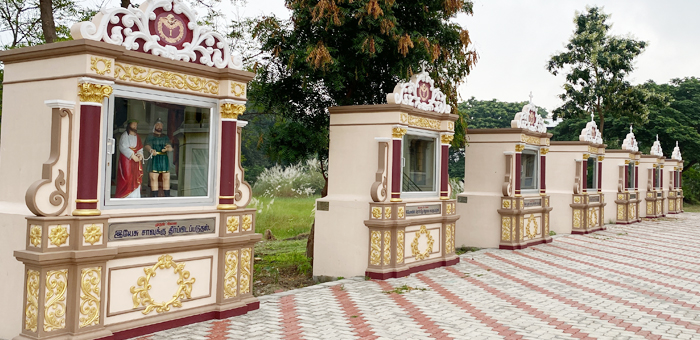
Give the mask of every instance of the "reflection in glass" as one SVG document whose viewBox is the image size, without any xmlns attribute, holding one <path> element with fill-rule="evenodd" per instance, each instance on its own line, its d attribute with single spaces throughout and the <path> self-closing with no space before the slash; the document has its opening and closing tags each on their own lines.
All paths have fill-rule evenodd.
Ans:
<svg viewBox="0 0 700 340">
<path fill-rule="evenodd" d="M 597 183 L 596 158 L 594 157 L 590 157 L 587 161 L 587 179 L 586 188 L 591 189 L 597 189 Z"/>
<path fill-rule="evenodd" d="M 634 182 L 635 174 L 635 168 L 634 161 L 631 161 L 629 165 L 628 166 L 628 180 L 627 187 L 630 189 L 634 189 L 635 180 Z"/>
<path fill-rule="evenodd" d="M 661 187 L 661 170 L 660 166 L 658 166 L 654 168 L 655 173 L 654 188 L 658 188 L 657 189 Z"/>
<path fill-rule="evenodd" d="M 435 139 L 433 138 L 410 135 L 406 135 L 404 139 L 404 147 L 403 154 L 405 162 L 403 168 L 403 181 L 402 190 L 405 192 L 430 191 L 436 191 L 435 169 L 436 165 L 435 150 Z"/>
<path fill-rule="evenodd" d="M 528 189 L 538 189 L 537 176 L 537 159 L 538 153 L 533 150 L 529 150 L 525 149 L 527 150 L 523 150 L 521 158 L 521 189 L 525 190 Z"/>
<path fill-rule="evenodd" d="M 115 97 L 114 104 L 113 137 L 117 146 L 112 158 L 110 194 L 112 198 L 208 196 L 210 109 L 183 105 L 126 98 Z"/>
</svg>

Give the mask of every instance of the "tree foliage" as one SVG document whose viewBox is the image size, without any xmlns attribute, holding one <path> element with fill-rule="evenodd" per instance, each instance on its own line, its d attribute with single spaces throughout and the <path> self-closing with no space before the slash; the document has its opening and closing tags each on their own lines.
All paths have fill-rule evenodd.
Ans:
<svg viewBox="0 0 700 340">
<path fill-rule="evenodd" d="M 250 85 L 250 96 L 254 110 L 278 114 L 283 117 L 276 125 L 274 137 L 280 143 L 288 143 L 284 152 L 295 157 L 307 158 L 311 152 L 323 156 L 327 155 L 329 118 L 327 107 L 340 105 L 382 104 L 398 81 L 405 80 L 420 70 L 423 63 L 446 95 L 450 104 L 457 105 L 457 87 L 469 72 L 476 61 L 476 54 L 470 47 L 469 33 L 450 20 L 459 13 L 472 14 L 472 2 L 463 0 L 426 0 L 397 2 L 393 0 L 287 0 L 286 5 L 292 12 L 291 20 L 287 21 L 272 17 L 262 17 L 254 29 L 254 36 L 260 41 L 265 57 L 258 65 L 256 78 Z"/>
<path fill-rule="evenodd" d="M 9 49 L 42 44 L 48 41 L 43 26 L 40 8 L 40 0 L 5 0 L 0 2 L 0 32 L 4 32 L 9 39 L 3 40 L 0 49 Z M 57 41 L 70 40 L 70 26 L 84 17 L 86 12 L 93 12 L 77 5 L 74 0 L 54 0 L 45 5 L 50 5 L 52 15 L 45 13 L 45 19 L 51 19 L 52 23 L 46 23 L 51 42 Z"/>
<path fill-rule="evenodd" d="M 466 121 L 469 129 L 511 128 L 511 122 L 517 113 L 522 111 L 523 106 L 527 105 L 529 102 L 503 102 L 495 99 L 489 100 L 478 100 L 473 97 L 458 105 L 458 113 L 462 119 Z M 538 107 L 538 114 L 545 118 L 548 114 L 545 108 Z"/>
<path fill-rule="evenodd" d="M 604 132 L 606 116 L 626 117 L 638 123 L 644 122 L 648 113 L 648 103 L 659 99 L 643 88 L 632 86 L 626 79 L 627 75 L 633 71 L 635 58 L 643 52 L 648 43 L 630 38 L 610 35 L 610 30 L 612 25 L 609 21 L 610 15 L 603 12 L 602 8 L 590 7 L 583 13 L 576 13 L 574 20 L 575 27 L 574 32 L 566 46 L 566 50 L 551 57 L 546 68 L 553 74 L 566 73 L 564 92 L 559 96 L 565 103 L 553 111 L 554 117 L 573 118 L 587 117 L 591 113 L 595 113 L 599 120 L 599 129 Z"/>
</svg>

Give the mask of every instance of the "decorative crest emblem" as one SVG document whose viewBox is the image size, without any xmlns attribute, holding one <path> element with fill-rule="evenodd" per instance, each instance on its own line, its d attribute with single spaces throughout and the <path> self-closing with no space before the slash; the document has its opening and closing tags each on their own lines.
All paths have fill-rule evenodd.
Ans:
<svg viewBox="0 0 700 340">
<path fill-rule="evenodd" d="M 661 146 L 658 137 L 658 133 L 656 136 L 656 141 L 654 142 L 650 151 L 650 154 L 659 157 L 663 157 L 663 154 Z"/>
<path fill-rule="evenodd" d="M 132 50 L 164 57 L 171 59 L 201 64 L 222 69 L 225 68 L 242 69 L 242 61 L 231 54 L 231 47 L 224 36 L 207 28 L 197 25 L 197 18 L 194 12 L 181 0 L 147 0 L 137 7 L 102 9 L 89 21 L 74 24 L 71 29 L 71 34 L 74 39 L 86 39 L 106 42 L 111 44 L 124 46 L 128 50 Z"/>
<path fill-rule="evenodd" d="M 597 128 L 597 124 L 594 120 L 594 114 L 591 114 L 591 121 L 587 123 L 585 128 L 581 130 L 581 133 L 579 137 L 579 140 L 593 143 L 598 144 L 603 144 L 602 134 L 600 132 Z"/>
<path fill-rule="evenodd" d="M 424 70 L 421 72 L 412 76 L 409 82 L 401 82 L 396 85 L 393 92 L 387 94 L 387 103 L 392 104 L 400 104 L 409 105 L 418 109 L 428 111 L 440 113 L 450 113 L 451 109 L 446 102 L 446 95 L 438 88 L 434 87 L 434 81 L 425 70 L 425 65 Z"/>
<path fill-rule="evenodd" d="M 536 132 L 545 133 L 548 131 L 544 123 L 544 119 L 539 115 L 537 113 L 537 108 L 532 102 L 533 95 L 531 91 L 530 96 L 530 102 L 524 106 L 521 112 L 517 113 L 511 123 L 511 128 L 520 128 L 525 129 Z"/>
<path fill-rule="evenodd" d="M 626 137 L 623 141 L 622 145 L 622 149 L 625 150 L 636 152 L 638 152 L 638 144 L 634 135 L 632 125 L 630 125 L 630 131 L 626 136 Z"/>
<path fill-rule="evenodd" d="M 680 149 L 678 145 L 678 141 L 676 141 L 676 145 L 672 153 L 671 159 L 682 161 L 683 160 L 682 157 Z"/>
</svg>

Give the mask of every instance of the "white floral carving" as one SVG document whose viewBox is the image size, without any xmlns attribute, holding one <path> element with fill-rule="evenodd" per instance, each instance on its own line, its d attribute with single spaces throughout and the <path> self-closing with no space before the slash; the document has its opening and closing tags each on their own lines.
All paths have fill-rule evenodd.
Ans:
<svg viewBox="0 0 700 340">
<path fill-rule="evenodd" d="M 658 139 L 658 133 L 656 136 L 656 140 L 653 144 L 650 153 L 652 155 L 654 155 L 658 157 L 663 157 L 663 155 L 662 148 Z"/>
<path fill-rule="evenodd" d="M 124 46 L 127 50 L 137 50 L 141 47 L 147 53 L 172 59 L 189 62 L 196 61 L 202 64 L 222 69 L 225 68 L 242 69 L 242 63 L 240 58 L 234 57 L 231 53 L 230 45 L 224 36 L 207 28 L 197 25 L 197 19 L 195 13 L 181 0 L 147 0 L 137 8 L 130 6 L 126 9 L 121 7 L 101 10 L 91 21 L 82 22 L 74 24 L 71 29 L 71 34 L 74 39 L 86 39 L 106 42 L 112 44 Z M 165 12 L 172 11 L 177 14 L 184 14 L 189 20 L 187 28 L 192 31 L 192 41 L 184 43 L 180 49 L 170 45 L 163 46 L 158 43 L 160 37 L 150 30 L 149 21 L 157 19 L 154 11 L 158 8 L 163 8 Z M 138 38 L 144 40 L 143 47 L 137 42 Z M 201 54 L 200 60 L 196 60 L 197 52 Z M 110 24 L 114 26 L 108 31 Z"/>
<path fill-rule="evenodd" d="M 446 95 L 438 88 L 434 86 L 434 81 L 427 72 L 423 71 L 412 76 L 409 82 L 401 82 L 396 85 L 392 93 L 387 94 L 387 102 L 390 104 L 400 104 L 409 105 L 422 110 L 440 113 L 450 113 L 451 107 L 446 104 Z M 420 87 L 420 81 L 430 85 L 431 95 L 427 102 L 421 101 L 421 97 L 418 92 Z"/>
<path fill-rule="evenodd" d="M 525 129 L 536 132 L 545 133 L 548 131 L 544 123 L 544 119 L 537 113 L 537 108 L 532 102 L 532 93 L 530 93 L 530 102 L 524 106 L 521 112 L 517 113 L 511 123 L 511 128 L 520 128 Z"/>
<path fill-rule="evenodd" d="M 591 114 L 591 121 L 587 123 L 585 128 L 581 130 L 581 133 L 578 140 L 582 141 L 591 142 L 597 144 L 603 144 L 602 134 L 598 128 L 596 123 L 594 120 L 594 116 L 595 115 Z"/>
<path fill-rule="evenodd" d="M 678 145 L 678 141 L 676 141 L 676 145 L 673 150 L 671 158 L 675 160 L 682 161 L 682 157 L 680 149 Z"/>
<path fill-rule="evenodd" d="M 638 144 L 632 129 L 632 127 L 630 124 L 630 131 L 626 136 L 622 144 L 622 149 L 625 150 L 636 152 L 638 152 Z"/>
</svg>

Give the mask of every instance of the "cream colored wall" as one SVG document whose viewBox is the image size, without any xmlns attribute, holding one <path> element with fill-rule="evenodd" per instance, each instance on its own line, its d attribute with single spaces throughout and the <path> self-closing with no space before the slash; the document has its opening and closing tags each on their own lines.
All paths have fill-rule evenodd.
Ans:
<svg viewBox="0 0 700 340">
<path fill-rule="evenodd" d="M 648 170 L 653 168 L 653 165 L 656 164 L 657 158 L 649 158 L 642 156 L 639 162 L 639 167 L 638 165 L 639 173 L 639 188 L 638 186 L 640 200 L 641 200 L 640 204 L 639 213 L 640 218 L 646 217 L 646 201 L 647 187 L 647 183 L 650 177 L 648 174 Z"/>
<path fill-rule="evenodd" d="M 13 257 L 13 251 L 23 249 L 26 242 L 26 224 L 25 215 L 32 215 L 23 203 L 0 202 L 0 227 L 3 237 L 0 237 L 0 279 L 0 301 L 3 301 L 0 310 L 0 339 L 10 339 L 19 334 L 21 330 L 23 311 L 22 307 L 24 290 L 24 265 Z"/>
<path fill-rule="evenodd" d="M 570 234 L 572 230 L 572 210 L 570 206 L 572 202 L 574 182 L 575 180 L 577 159 L 582 159 L 582 155 L 588 151 L 588 145 L 551 145 L 546 158 L 547 165 L 546 184 L 546 192 L 550 197 L 550 204 L 553 209 L 550 213 L 550 229 L 558 234 Z"/>
<path fill-rule="evenodd" d="M 378 157 L 378 143 L 374 137 L 391 138 L 392 125 L 355 125 L 335 126 L 331 125 L 330 130 L 329 167 L 329 195 L 316 201 L 329 202 L 329 211 L 316 211 L 314 237 L 314 255 L 313 276 L 345 277 L 364 276 L 368 264 L 369 230 L 362 221 L 369 219 L 370 188 L 375 180 Z M 331 124 L 354 124 L 362 119 L 364 114 L 339 114 L 331 116 Z M 390 178 L 390 167 L 386 177 Z M 374 114 L 380 116 L 387 113 Z M 391 187 L 389 182 L 388 192 Z"/>
<path fill-rule="evenodd" d="M 615 223 L 617 212 L 617 207 L 615 202 L 617 195 L 617 190 L 619 175 L 619 165 L 625 165 L 625 160 L 629 160 L 629 151 L 620 152 L 623 150 L 606 150 L 606 154 L 603 163 L 602 191 L 605 197 L 605 201 L 607 204 L 605 207 L 605 223 Z"/>
<path fill-rule="evenodd" d="M 499 246 L 500 238 L 500 216 L 496 210 L 500 208 L 501 189 L 505 176 L 505 157 L 504 152 L 509 151 L 514 152 L 516 143 L 481 143 L 485 141 L 493 141 L 494 135 L 480 134 L 470 135 L 470 142 L 465 149 L 465 181 L 464 192 L 458 196 L 467 198 L 467 203 L 457 203 L 457 213 L 462 217 L 456 222 L 455 239 L 456 246 L 473 246 L 483 248 L 493 248 Z M 521 134 L 515 134 L 519 140 Z M 501 135 L 501 140 L 505 136 Z"/>
</svg>

